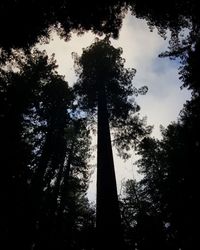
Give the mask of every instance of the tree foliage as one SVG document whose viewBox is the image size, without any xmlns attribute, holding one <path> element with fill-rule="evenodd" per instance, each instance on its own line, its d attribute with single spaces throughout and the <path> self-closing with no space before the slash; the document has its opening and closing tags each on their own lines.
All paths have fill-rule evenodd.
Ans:
<svg viewBox="0 0 200 250">
<path fill-rule="evenodd" d="M 54 30 L 59 34 L 66 39 L 68 39 L 72 30 L 82 34 L 85 31 L 91 30 L 96 33 L 101 34 L 104 32 L 117 37 L 119 29 L 121 26 L 125 11 L 125 3 L 122 1 L 115 1 L 111 0 L 106 2 L 98 1 L 94 3 L 88 0 L 83 2 L 67 0 L 49 1 L 44 0 L 40 1 L 36 0 L 32 1 L 16 0 L 17 1 L 12 0 L 8 1 L 1 1 L 0 12 L 1 41 L 0 46 L 6 49 L 15 48 L 27 48 L 33 45 L 40 40 L 45 40 L 49 38 L 49 31 Z"/>
<path fill-rule="evenodd" d="M 6 249 L 93 249 L 95 243 L 94 218 L 94 210 L 90 205 L 86 197 L 86 193 L 90 171 L 88 163 L 90 156 L 90 140 L 87 119 L 79 116 L 85 111 L 94 117 L 99 106 L 104 107 L 101 111 L 101 148 L 110 143 L 105 143 L 109 136 L 108 118 L 113 132 L 114 144 L 121 156 L 128 159 L 128 152 L 133 146 L 141 157 L 137 164 L 144 179 L 137 183 L 131 179 L 126 183 L 124 196 L 120 204 L 126 241 L 131 249 L 192 249 L 195 205 L 194 194 L 197 181 L 195 175 L 199 158 L 199 82 L 198 78 L 199 58 L 199 6 L 197 0 L 183 1 L 177 0 L 164 3 L 134 0 L 98 2 L 85 1 L 80 3 L 62 0 L 56 1 L 44 1 L 2 0 L 0 6 L 0 22 L 1 32 L 0 51 L 1 55 L 0 84 L 0 112 L 1 180 L 2 219 L 3 237 Z M 186 103 L 180 115 L 178 122 L 170 124 L 166 129 L 162 129 L 163 138 L 159 140 L 145 136 L 150 133 L 151 127 L 146 125 L 145 119 L 139 119 L 139 105 L 129 97 L 146 93 L 146 87 L 136 90 L 131 83 L 136 71 L 132 69 L 125 69 L 121 50 L 111 46 L 108 36 L 117 37 L 124 15 L 129 7 L 134 16 L 146 19 L 151 30 L 155 27 L 164 39 L 169 29 L 171 33 L 168 51 L 160 56 L 168 56 L 173 59 L 181 59 L 180 77 L 184 86 L 192 91 L 192 99 Z M 68 41 L 71 32 L 83 33 L 88 30 L 100 35 L 104 33 L 108 35 L 104 40 L 98 40 L 83 51 L 83 55 L 75 58 L 79 79 L 73 91 L 61 75 L 57 75 L 55 57 L 48 58 L 45 52 L 31 51 L 31 47 L 37 42 L 48 41 L 52 29 Z M 106 160 L 101 164 L 107 164 L 106 159 L 112 159 L 111 152 L 108 156 L 105 152 L 111 151 L 111 144 L 103 150 L 100 158 Z M 104 190 L 105 196 L 108 202 L 109 192 Z M 110 183 L 105 181 L 107 175 L 102 175 L 104 182 Z M 109 226 L 105 232 L 110 236 Z M 21 47 L 25 50 L 13 50 Z M 111 181 L 110 187 L 116 184 Z"/>
<path fill-rule="evenodd" d="M 133 85 L 133 78 L 136 72 L 136 69 L 127 69 L 124 67 L 125 59 L 121 58 L 122 52 L 122 48 L 114 48 L 111 44 L 108 37 L 102 40 L 97 39 L 91 46 L 83 50 L 83 54 L 80 58 L 77 54 L 73 54 L 75 61 L 75 66 L 76 72 L 79 78 L 77 82 L 74 86 L 75 92 L 78 98 L 78 102 L 82 110 L 96 115 L 98 103 L 98 94 L 105 84 L 106 99 L 109 116 L 109 121 L 112 126 L 120 126 L 129 116 L 134 114 L 140 110 L 140 108 L 136 102 L 134 96 L 141 94 L 145 94 L 148 90 L 146 86 L 136 89 Z"/>
<path fill-rule="evenodd" d="M 108 36 L 102 40 L 97 40 L 90 46 L 83 50 L 83 54 L 79 57 L 74 53 L 76 71 L 78 75 L 78 80 L 74 87 L 78 102 L 81 109 L 86 112 L 93 115 L 97 115 L 98 120 L 97 157 L 97 245 L 97 249 L 109 249 L 110 247 L 124 249 L 122 241 L 119 210 L 118 205 L 116 184 L 113 159 L 110 132 L 110 126 L 122 131 L 122 126 L 128 126 L 132 123 L 134 128 L 132 131 L 137 139 L 138 136 L 143 137 L 147 132 L 144 128 L 143 120 L 134 117 L 135 113 L 140 109 L 133 98 L 139 93 L 144 95 L 148 87 L 143 87 L 138 90 L 133 87 L 132 79 L 135 73 L 135 69 L 126 69 L 124 65 L 125 61 L 122 57 L 122 49 L 113 47 L 110 42 Z M 124 138 L 120 137 L 117 144 L 120 148 L 120 143 Z M 128 129 L 124 132 L 127 137 Z M 137 131 L 140 131 L 140 135 L 138 135 Z M 110 233 L 112 230 L 112 236 Z"/>
<path fill-rule="evenodd" d="M 199 6 L 197 0 L 185 1 L 167 1 L 165 6 L 162 6 L 162 3 L 158 3 L 157 1 L 137 1 L 134 0 L 129 2 L 132 7 L 132 12 L 136 17 L 145 19 L 147 22 L 151 30 L 152 30 L 156 27 L 161 36 L 165 38 L 168 31 L 170 31 L 171 36 L 170 38 L 168 51 L 161 54 L 161 56 L 168 56 L 173 59 L 177 59 L 181 61 L 182 65 L 179 72 L 180 78 L 183 82 L 183 87 L 186 87 L 191 90 L 193 94 L 199 92 L 199 86 L 198 82 L 197 69 L 199 65 L 198 60 L 199 51 L 200 31 Z"/>
<path fill-rule="evenodd" d="M 147 223 L 140 218 L 141 213 L 150 218 L 151 222 L 148 226 L 152 227 L 148 233 L 150 236 L 152 230 L 157 230 L 161 233 L 154 243 L 153 235 L 151 239 L 152 248 L 159 249 L 192 249 L 194 243 L 193 234 L 195 214 L 194 215 L 195 205 L 195 199 L 196 179 L 194 174 L 197 170 L 197 163 L 199 160 L 199 138 L 198 134 L 199 120 L 199 97 L 193 97 L 192 100 L 188 101 L 181 112 L 178 123 L 171 123 L 166 129 L 162 129 L 163 138 L 159 140 L 150 137 L 142 140 L 138 148 L 138 153 L 141 157 L 136 163 L 140 172 L 143 176 L 142 180 L 137 183 L 131 180 L 126 183 L 125 188 L 125 195 L 122 200 L 122 208 L 124 212 L 124 223 L 128 224 L 127 234 L 127 238 L 132 240 L 132 244 L 139 244 L 145 234 L 137 228 L 140 223 Z M 134 241 L 132 237 L 139 233 L 139 238 Z M 142 244 L 138 249 L 146 249 Z M 162 245 L 157 247 L 159 240 Z M 150 244 L 148 238 L 146 243 Z M 156 227 L 155 223 L 158 223 Z"/>
<path fill-rule="evenodd" d="M 94 216 L 94 210 L 90 207 L 86 194 L 90 172 L 88 162 L 90 155 L 90 138 L 86 120 L 78 118 L 72 114 L 73 94 L 72 90 L 62 76 L 55 71 L 57 66 L 54 57 L 48 58 L 45 52 L 35 50 L 28 54 L 15 51 L 12 55 L 12 59 L 3 66 L 0 73 L 1 115 L 1 143 L 2 153 L 1 162 L 3 178 L 1 182 L 2 212 L 4 216 L 2 221 L 3 237 L 6 249 L 17 247 L 24 249 L 63 249 L 67 247 L 71 249 L 80 249 L 87 246 L 87 237 L 93 232 Z"/>
</svg>

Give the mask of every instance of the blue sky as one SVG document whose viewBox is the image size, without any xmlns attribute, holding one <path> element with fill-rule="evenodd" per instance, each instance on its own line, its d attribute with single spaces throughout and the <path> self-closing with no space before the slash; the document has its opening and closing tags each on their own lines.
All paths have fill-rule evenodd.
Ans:
<svg viewBox="0 0 200 250">
<path fill-rule="evenodd" d="M 124 20 L 122 28 L 118 40 L 112 40 L 112 44 L 116 47 L 122 47 L 123 51 L 123 56 L 126 60 L 126 67 L 135 68 L 137 71 L 133 81 L 134 86 L 139 87 L 147 85 L 149 89 L 148 93 L 144 96 L 139 96 L 136 100 L 141 107 L 140 116 L 147 116 L 148 125 L 149 124 L 154 126 L 153 136 L 160 138 L 160 125 L 166 126 L 171 122 L 176 120 L 181 109 L 186 100 L 190 98 L 190 93 L 186 90 L 180 90 L 181 83 L 178 75 L 179 61 L 172 61 L 168 58 L 159 58 L 158 55 L 162 52 L 166 51 L 168 46 L 168 39 L 165 40 L 159 36 L 156 29 L 152 33 L 144 20 L 137 19 L 128 14 Z M 58 71 L 60 74 L 65 75 L 65 78 L 72 87 L 76 79 L 73 67 L 73 60 L 71 54 L 73 52 L 77 52 L 80 56 L 83 48 L 89 46 L 94 40 L 96 36 L 89 32 L 79 37 L 73 33 L 71 40 L 67 42 L 60 40 L 56 34 L 52 33 L 52 41 L 47 45 L 40 45 L 39 48 L 47 50 L 48 55 L 49 54 L 55 53 L 55 57 L 59 66 Z M 125 162 L 119 158 L 114 149 L 114 157 L 118 189 L 120 193 L 121 186 L 121 182 L 129 178 L 139 178 L 135 167 L 132 163 L 136 161 L 136 157 L 134 153 L 130 160 Z M 95 179 L 96 175 L 95 171 L 94 171 L 88 193 L 89 200 L 95 201 L 96 183 Z M 96 145 L 96 139 L 94 136 L 93 140 L 93 144 Z M 91 163 L 95 165 L 95 158 Z"/>
</svg>

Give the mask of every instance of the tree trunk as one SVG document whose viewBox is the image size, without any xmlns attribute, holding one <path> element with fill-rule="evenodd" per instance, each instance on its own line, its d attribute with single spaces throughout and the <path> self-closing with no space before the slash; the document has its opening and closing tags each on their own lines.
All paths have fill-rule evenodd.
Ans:
<svg viewBox="0 0 200 250">
<path fill-rule="evenodd" d="M 64 175 L 63 186 L 61 189 L 61 194 L 60 209 L 59 209 L 61 213 L 63 213 L 67 200 L 66 200 L 68 195 L 69 189 L 69 182 L 71 167 L 72 162 L 73 158 L 74 148 L 75 142 L 75 138 L 74 138 L 71 145 L 68 155 L 67 163 L 65 169 Z"/>
<path fill-rule="evenodd" d="M 116 182 L 112 149 L 109 125 L 105 85 L 101 84 L 98 94 L 98 131 L 97 154 L 97 216 L 96 220 L 97 236 L 96 249 L 102 250 L 113 249 L 124 249 L 123 245 L 120 214 L 117 192 Z"/>
</svg>

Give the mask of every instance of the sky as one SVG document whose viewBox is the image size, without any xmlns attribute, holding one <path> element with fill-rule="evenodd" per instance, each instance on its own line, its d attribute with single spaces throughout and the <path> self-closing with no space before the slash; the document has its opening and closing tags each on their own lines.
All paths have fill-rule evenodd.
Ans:
<svg viewBox="0 0 200 250">
<path fill-rule="evenodd" d="M 149 87 L 146 95 L 137 97 L 136 100 L 141 107 L 140 116 L 147 116 L 147 121 L 149 125 L 154 125 L 154 129 L 152 135 L 157 138 L 161 138 L 160 129 L 160 124 L 165 127 L 173 121 L 176 121 L 185 101 L 190 98 L 190 92 L 185 89 L 180 90 L 181 83 L 178 74 L 179 62 L 170 60 L 169 58 L 159 58 L 158 55 L 162 52 L 166 51 L 168 46 L 168 39 L 165 40 L 159 36 L 156 29 L 151 33 L 145 21 L 134 17 L 129 14 L 126 15 L 118 39 L 116 40 L 111 39 L 113 46 L 123 48 L 123 56 L 126 60 L 125 66 L 129 68 L 135 68 L 137 72 L 133 80 L 133 85 L 138 88 L 145 85 Z M 54 33 L 52 33 L 52 39 L 50 43 L 46 45 L 40 45 L 39 49 L 45 49 L 49 55 L 55 52 L 55 57 L 59 66 L 57 70 L 59 74 L 64 75 L 70 86 L 74 85 L 76 78 L 73 66 L 74 65 L 71 53 L 75 52 L 81 55 L 82 49 L 91 45 L 96 36 L 90 32 L 88 32 L 81 36 L 73 34 L 70 40 L 66 42 L 62 40 Z M 115 148 L 113 149 L 118 192 L 121 193 L 121 183 L 128 179 L 133 178 L 137 179 L 141 178 L 137 172 L 136 167 L 132 164 L 137 160 L 137 156 L 133 153 L 132 157 L 125 162 L 117 156 Z M 96 186 L 96 171 L 94 167 L 94 172 L 91 178 L 88 193 L 89 200 L 95 202 Z M 96 137 L 93 137 L 93 145 L 96 145 Z M 91 164 L 96 163 L 94 158 Z"/>
</svg>

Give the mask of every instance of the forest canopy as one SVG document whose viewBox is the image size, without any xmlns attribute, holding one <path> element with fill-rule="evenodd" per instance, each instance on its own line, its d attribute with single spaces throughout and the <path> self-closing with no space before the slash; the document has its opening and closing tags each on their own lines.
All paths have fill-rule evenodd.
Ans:
<svg viewBox="0 0 200 250">
<path fill-rule="evenodd" d="M 200 123 L 200 90 L 199 77 L 200 35 L 199 5 L 197 0 L 183 1 L 179 0 L 163 2 L 141 0 L 98 1 L 92 2 L 88 0 L 80 2 L 68 0 L 49 1 L 41 0 L 2 0 L 0 4 L 0 136 L 1 155 L 0 159 L 1 171 L 1 222 L 3 243 L 6 250 L 14 249 L 31 250 L 90 250 L 94 249 L 145 250 L 150 249 L 161 250 L 194 250 L 195 207 L 197 202 L 194 196 L 197 181 L 196 176 L 199 161 L 200 147 L 199 129 Z M 117 39 L 127 10 L 136 17 L 146 20 L 151 31 L 156 27 L 160 36 L 165 39 L 169 30 L 171 35 L 168 50 L 159 56 L 179 59 L 181 63 L 179 73 L 183 88 L 191 90 L 192 98 L 186 102 L 177 120 L 161 130 L 162 134 L 161 140 L 151 136 L 152 127 L 138 115 L 140 108 L 133 97 L 139 94 L 146 94 L 149 87 L 135 88 L 132 81 L 137 70 L 125 68 L 125 61 L 122 56 L 122 48 L 113 47 L 109 38 Z M 106 38 L 98 39 L 84 50 L 81 56 L 74 55 L 78 79 L 73 87 L 57 70 L 58 66 L 54 55 L 50 56 L 44 51 L 40 51 L 34 47 L 39 42 L 50 42 L 51 31 L 55 31 L 68 42 L 73 31 L 80 35 L 87 30 Z M 112 149 L 113 143 L 124 160 L 136 152 L 140 157 L 135 164 L 143 179 L 137 180 L 131 178 L 124 183 L 123 195 L 118 198 Z M 93 153 L 91 147 L 91 128 L 97 120 L 97 203 L 96 207 L 86 198 L 92 169 L 90 162 Z M 109 133 L 113 129 L 113 139 Z"/>
</svg>

